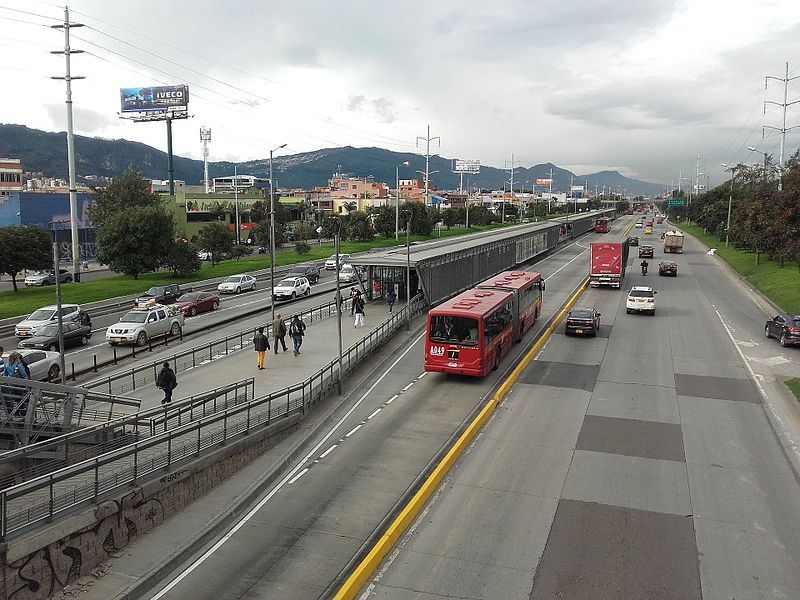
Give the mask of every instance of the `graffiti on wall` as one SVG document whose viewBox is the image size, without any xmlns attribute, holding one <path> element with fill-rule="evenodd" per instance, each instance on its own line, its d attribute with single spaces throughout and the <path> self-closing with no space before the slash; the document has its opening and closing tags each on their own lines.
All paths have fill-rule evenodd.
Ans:
<svg viewBox="0 0 800 600">
<path fill-rule="evenodd" d="M 95 557 L 99 554 L 110 557 L 125 547 L 137 536 L 146 533 L 163 521 L 165 514 L 162 502 L 155 496 L 146 497 L 140 487 L 121 498 L 99 506 L 95 513 L 104 513 L 94 525 L 78 531 L 8 565 L 8 598 L 24 599 L 34 597 L 47 598 L 85 573 L 84 568 L 84 552 L 90 552 Z M 96 557 L 89 566 L 95 566 Z"/>
</svg>

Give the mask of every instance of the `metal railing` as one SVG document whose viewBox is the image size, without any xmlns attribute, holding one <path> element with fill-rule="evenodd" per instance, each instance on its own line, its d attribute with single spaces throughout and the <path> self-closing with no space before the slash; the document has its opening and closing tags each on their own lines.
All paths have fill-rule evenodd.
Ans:
<svg viewBox="0 0 800 600">
<path fill-rule="evenodd" d="M 269 424 L 299 412 L 303 413 L 327 395 L 338 381 L 337 357 L 303 381 L 259 398 L 225 408 L 207 416 L 195 414 L 186 415 L 186 423 L 104 454 L 0 491 L 0 540 L 6 541 L 7 536 L 39 522 L 52 520 L 55 516 L 86 502 L 97 502 L 101 496 L 160 472 L 167 473 L 177 465 L 187 464 L 201 457 L 204 450 L 227 442 L 236 436 L 249 433 L 253 428 Z M 364 338 L 343 352 L 342 373 L 348 373 L 396 331 L 424 308 L 422 296 L 417 296 Z"/>
<path fill-rule="evenodd" d="M 152 384 L 156 381 L 159 370 L 164 361 L 169 361 L 172 365 L 173 370 L 177 373 L 209 363 L 216 359 L 240 350 L 252 343 L 252 337 L 258 325 L 224 337 L 174 354 L 169 358 L 163 357 L 158 360 L 85 384 L 84 387 L 91 389 L 104 388 L 108 394 L 121 394 L 135 390 L 139 387 Z M 296 314 L 308 324 L 335 315 L 335 302 L 332 301 Z M 265 335 L 272 337 L 272 321 L 261 323 L 265 330 Z M 287 328 L 294 315 L 290 315 L 284 319 Z M 351 300 L 347 297 L 342 305 L 346 307 Z"/>
</svg>

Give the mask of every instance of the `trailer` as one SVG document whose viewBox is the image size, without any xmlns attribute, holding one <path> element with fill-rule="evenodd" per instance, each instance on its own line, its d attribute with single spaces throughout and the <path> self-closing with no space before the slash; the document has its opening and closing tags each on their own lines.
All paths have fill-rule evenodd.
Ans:
<svg viewBox="0 0 800 600">
<path fill-rule="evenodd" d="M 627 240 L 623 242 L 596 242 L 591 244 L 590 263 L 590 285 L 594 287 L 607 286 L 615 288 L 620 288 L 623 280 L 628 258 L 629 245 Z"/>
<path fill-rule="evenodd" d="M 684 235 L 681 231 L 669 231 L 665 233 L 663 251 L 666 253 L 683 253 Z"/>
</svg>

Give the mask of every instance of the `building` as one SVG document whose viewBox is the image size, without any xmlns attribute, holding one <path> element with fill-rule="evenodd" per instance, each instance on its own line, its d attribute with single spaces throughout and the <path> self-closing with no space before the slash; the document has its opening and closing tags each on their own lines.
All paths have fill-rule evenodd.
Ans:
<svg viewBox="0 0 800 600">
<path fill-rule="evenodd" d="M 269 178 L 261 178 L 251 175 L 236 174 L 231 176 L 219 177 L 214 178 L 212 187 L 213 193 L 219 193 L 234 194 L 237 187 L 240 193 L 244 190 L 252 188 L 265 189 L 269 194 L 270 182 Z"/>
<path fill-rule="evenodd" d="M 16 192 L 21 192 L 24 186 L 23 183 L 21 160 L 10 158 L 0 158 L 0 203 L 8 196 Z"/>
<path fill-rule="evenodd" d="M 337 173 L 328 182 L 330 196 L 333 202 L 333 214 L 348 213 L 346 206 L 351 202 L 356 202 L 357 210 L 364 211 L 368 207 L 373 207 L 385 205 L 389 197 L 389 189 L 387 184 L 382 182 L 375 182 L 372 177 L 359 178 L 353 177 L 346 177 Z"/>
<path fill-rule="evenodd" d="M 407 201 L 425 202 L 425 184 L 424 179 L 399 179 L 399 194 L 401 202 L 403 201 Z M 429 182 L 429 188 L 432 188 L 430 180 Z"/>
</svg>

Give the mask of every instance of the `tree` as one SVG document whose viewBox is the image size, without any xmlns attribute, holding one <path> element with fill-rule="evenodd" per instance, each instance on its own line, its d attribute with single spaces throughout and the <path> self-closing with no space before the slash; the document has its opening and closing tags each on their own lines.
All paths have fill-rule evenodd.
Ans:
<svg viewBox="0 0 800 600">
<path fill-rule="evenodd" d="M 261 223 L 268 219 L 269 215 L 269 204 L 259 200 L 253 203 L 250 208 L 250 221 L 254 223 Z"/>
<path fill-rule="evenodd" d="M 238 261 L 243 257 L 249 255 L 251 252 L 250 248 L 243 244 L 234 245 L 231 250 L 231 257 Z"/>
<path fill-rule="evenodd" d="M 343 209 L 347 211 L 348 215 L 352 212 L 355 212 L 358 208 L 358 203 L 355 201 L 347 201 L 349 202 L 344 202 L 342 205 Z"/>
<path fill-rule="evenodd" d="M 388 238 L 395 233 L 395 219 L 396 215 L 395 208 L 390 206 L 381 206 L 375 208 L 372 212 L 374 219 L 373 223 L 375 230 L 386 238 Z"/>
<path fill-rule="evenodd" d="M 101 189 L 95 188 L 92 192 L 93 203 L 89 211 L 90 216 L 96 227 L 101 227 L 108 220 L 123 210 L 127 208 L 160 206 L 162 203 L 158 196 L 149 191 L 148 182 L 144 180 L 139 172 L 135 171 L 129 165 L 124 174 L 106 187 Z"/>
<path fill-rule="evenodd" d="M 294 231 L 295 239 L 299 241 L 303 241 L 311 239 L 318 237 L 314 226 L 311 222 L 304 221 L 296 225 Z"/>
<path fill-rule="evenodd" d="M 219 263 L 223 255 L 231 252 L 234 242 L 235 237 L 233 233 L 227 225 L 219 222 L 209 223 L 200 229 L 198 236 L 199 243 L 203 248 L 211 253 L 211 262 L 212 266 Z"/>
<path fill-rule="evenodd" d="M 434 219 L 433 216 L 437 211 L 431 207 L 430 209 L 421 203 L 413 201 L 406 201 L 400 206 L 401 224 L 401 229 L 405 229 L 405 224 L 410 217 L 411 224 L 411 234 L 430 235 L 433 228 Z"/>
<path fill-rule="evenodd" d="M 449 231 L 450 228 L 458 223 L 463 223 L 465 220 L 465 213 L 464 209 L 451 207 L 442 211 L 442 220 Z"/>
<path fill-rule="evenodd" d="M 341 224 L 341 241 L 347 239 L 347 217 L 325 217 L 321 226 L 323 230 L 320 236 L 327 238 L 333 238 L 339 229 Z"/>
<path fill-rule="evenodd" d="M 200 271 L 201 263 L 194 248 L 189 244 L 176 241 L 172 242 L 164 266 L 171 270 L 175 277 L 187 276 L 192 273 Z"/>
<path fill-rule="evenodd" d="M 375 234 L 375 230 L 370 219 L 366 213 L 360 211 L 356 211 L 348 215 L 347 230 L 348 238 L 359 241 L 370 241 L 374 240 Z"/>
<path fill-rule="evenodd" d="M 7 273 L 11 278 L 14 292 L 18 291 L 16 277 L 22 270 L 45 270 L 53 267 L 53 258 L 52 247 L 49 232 L 35 225 L 13 225 L 0 228 L 0 273 Z"/>
</svg>

